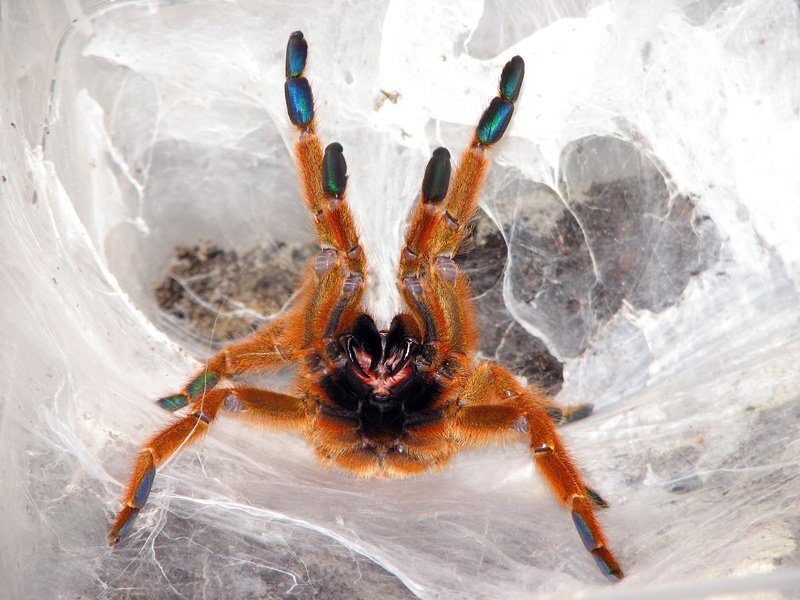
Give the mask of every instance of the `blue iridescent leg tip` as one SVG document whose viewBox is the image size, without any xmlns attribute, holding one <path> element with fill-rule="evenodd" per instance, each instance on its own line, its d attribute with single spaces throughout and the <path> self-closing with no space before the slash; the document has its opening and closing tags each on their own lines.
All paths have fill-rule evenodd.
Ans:
<svg viewBox="0 0 800 600">
<path fill-rule="evenodd" d="M 480 144 L 486 146 L 494 144 L 504 135 L 513 114 L 514 107 L 511 102 L 500 97 L 495 97 L 481 117 L 476 130 L 476 136 Z"/>
<path fill-rule="evenodd" d="M 126 536 L 128 530 L 132 522 L 134 522 L 139 512 L 139 509 L 134 507 L 125 506 L 120 513 L 114 525 L 108 535 L 108 542 L 112 547 L 118 544 L 121 539 Z"/>
<path fill-rule="evenodd" d="M 285 95 L 287 110 L 290 120 L 295 126 L 302 127 L 308 125 L 313 118 L 314 113 L 313 108 L 313 98 L 309 82 L 304 77 L 287 79 L 285 83 Z"/>
<path fill-rule="evenodd" d="M 505 66 L 501 75 L 499 89 L 501 97 L 511 102 L 515 102 L 519 95 L 524 75 L 524 60 L 519 56 L 514 56 Z"/>
<path fill-rule="evenodd" d="M 296 78 L 301 76 L 306 64 L 308 49 L 308 45 L 301 31 L 295 31 L 290 36 L 287 45 L 286 53 L 285 74 L 286 78 Z"/>
<path fill-rule="evenodd" d="M 598 545 L 596 539 L 590 530 L 586 522 L 581 515 L 573 511 L 572 515 L 574 523 L 587 550 L 592 551 L 596 549 Z"/>
<path fill-rule="evenodd" d="M 610 582 L 615 583 L 624 578 L 624 575 L 613 556 L 607 548 L 601 547 L 592 551 L 592 554 L 597 564 L 601 571 Z"/>
<path fill-rule="evenodd" d="M 322 183 L 325 194 L 330 197 L 338 197 L 343 194 L 346 185 L 347 177 L 346 173 L 347 167 L 343 154 L 343 149 L 340 143 L 332 143 L 326 147 L 323 158 L 322 169 Z"/>
<path fill-rule="evenodd" d="M 188 405 L 188 397 L 183 394 L 174 395 L 162 398 L 156 401 L 156 404 L 165 410 L 173 412 L 182 408 Z"/>
<path fill-rule="evenodd" d="M 215 374 L 211 372 L 206 372 L 201 374 L 189 383 L 186 388 L 188 393 L 191 398 L 194 398 L 215 387 L 219 380 Z"/>
<path fill-rule="evenodd" d="M 142 508 L 146 502 L 151 490 L 156 471 L 155 467 L 151 467 L 147 472 L 137 488 L 132 501 L 133 506 L 138 509 Z"/>
</svg>

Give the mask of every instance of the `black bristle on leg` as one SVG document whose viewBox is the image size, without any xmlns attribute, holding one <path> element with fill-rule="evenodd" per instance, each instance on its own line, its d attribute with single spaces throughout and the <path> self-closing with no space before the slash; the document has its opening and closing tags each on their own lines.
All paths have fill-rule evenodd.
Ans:
<svg viewBox="0 0 800 600">
<path fill-rule="evenodd" d="M 598 508 L 608 508 L 609 504 L 594 490 L 592 488 L 586 487 L 585 490 L 586 495 L 592 503 L 592 504 Z"/>
</svg>

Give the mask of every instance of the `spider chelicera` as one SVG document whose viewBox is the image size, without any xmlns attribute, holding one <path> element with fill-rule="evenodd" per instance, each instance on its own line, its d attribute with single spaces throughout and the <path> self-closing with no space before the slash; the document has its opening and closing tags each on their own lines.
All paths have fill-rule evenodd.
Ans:
<svg viewBox="0 0 800 600">
<path fill-rule="evenodd" d="M 345 197 L 346 167 L 341 145 L 332 143 L 323 151 L 315 126 L 312 91 L 304 76 L 308 46 L 301 32 L 294 32 L 287 45 L 285 95 L 289 118 L 300 134 L 295 151 L 303 199 L 313 218 L 321 248 L 306 274 L 291 307 L 247 340 L 229 345 L 205 364 L 180 393 L 157 400 L 169 412 L 188 408 L 187 414 L 149 439 L 140 452 L 119 513 L 108 536 L 112 546 L 146 502 L 158 467 L 178 451 L 204 435 L 219 414 L 304 433 L 322 464 L 334 465 L 361 477 L 405 477 L 444 467 L 459 450 L 502 440 L 528 440 L 536 466 L 560 502 L 569 509 L 583 542 L 605 575 L 614 582 L 624 577 L 593 512 L 606 504 L 598 494 L 586 486 L 555 430 L 555 425 L 589 415 L 591 404 L 561 408 L 537 389 L 522 385 L 510 372 L 492 362 L 476 362 L 477 338 L 474 311 L 467 280 L 452 259 L 469 232 L 489 163 L 485 151 L 501 139 L 510 121 L 523 79 L 525 62 L 517 55 L 505 65 L 500 79 L 499 95 L 491 100 L 451 179 L 450 155 L 444 147 L 436 149 L 425 170 L 420 200 L 410 220 L 396 281 L 407 308 L 381 330 L 361 306 L 367 265 Z M 288 394 L 237 384 L 237 375 L 273 370 L 291 364 L 299 371 Z"/>
</svg>

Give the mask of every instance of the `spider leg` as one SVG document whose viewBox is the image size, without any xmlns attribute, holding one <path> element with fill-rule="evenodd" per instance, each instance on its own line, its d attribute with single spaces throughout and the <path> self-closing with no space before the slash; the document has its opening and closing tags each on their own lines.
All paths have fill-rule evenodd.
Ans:
<svg viewBox="0 0 800 600">
<path fill-rule="evenodd" d="M 616 581 L 624 577 L 615 557 L 609 549 L 605 536 L 594 514 L 594 507 L 606 506 L 605 501 L 593 490 L 586 486 L 556 431 L 552 420 L 541 408 L 541 403 L 535 391 L 522 387 L 509 372 L 492 363 L 481 363 L 462 388 L 459 406 L 454 418 L 453 435 L 457 442 L 468 445 L 483 444 L 492 440 L 514 437 L 515 433 L 528 433 L 534 461 L 539 471 L 560 502 L 571 511 L 574 523 L 587 550 L 592 554 L 601 570 L 609 580 Z"/>
<path fill-rule="evenodd" d="M 429 252 L 431 242 L 443 214 L 442 203 L 448 191 L 450 172 L 450 156 L 445 148 L 437 148 L 426 168 L 421 190 L 421 201 L 412 218 L 406 237 L 406 244 L 401 257 L 399 273 L 400 289 L 420 328 L 424 333 L 423 369 L 431 370 L 437 376 L 452 379 L 465 361 L 465 356 L 474 350 L 477 338 L 467 279 L 461 273 L 452 258 L 445 256 L 432 257 Z"/>
<path fill-rule="evenodd" d="M 126 528 L 144 506 L 148 497 L 158 468 L 178 452 L 205 435 L 222 408 L 228 413 L 255 423 L 298 429 L 302 428 L 306 420 L 305 404 L 301 399 L 271 391 L 242 387 L 229 389 L 219 388 L 207 391 L 204 395 L 192 402 L 191 413 L 154 435 L 142 446 L 123 499 L 123 505 L 108 535 L 109 542 L 112 546 L 119 542 Z"/>
<path fill-rule="evenodd" d="M 407 274 L 418 269 L 425 260 L 427 254 L 453 256 L 462 240 L 469 230 L 469 223 L 477 209 L 479 195 L 487 173 L 489 161 L 485 151 L 500 140 L 504 134 L 513 114 L 514 103 L 518 98 L 524 76 L 524 62 L 521 57 L 515 56 L 505 65 L 500 78 L 499 95 L 492 99 L 479 121 L 471 145 L 464 152 L 450 185 L 450 153 L 444 148 L 437 148 L 427 166 L 422 188 L 421 201 L 412 217 L 401 262 L 401 273 Z"/>
<path fill-rule="evenodd" d="M 467 283 L 453 260 L 459 245 L 469 230 L 469 224 L 477 208 L 479 194 L 490 162 L 484 151 L 501 139 L 511 119 L 514 103 L 518 97 L 524 74 L 524 61 L 516 55 L 504 68 L 500 78 L 499 95 L 493 99 L 479 121 L 471 146 L 465 152 L 450 184 L 450 153 L 444 148 L 436 148 L 426 168 L 421 191 L 421 200 L 412 216 L 400 261 L 399 278 L 402 293 L 424 331 L 429 350 L 429 361 L 435 368 L 474 349 L 476 339 Z"/>
<path fill-rule="evenodd" d="M 212 358 L 196 373 L 192 376 L 184 388 L 178 393 L 164 397 L 156 401 L 160 407 L 171 412 L 177 411 L 215 388 L 218 383 L 227 378 L 250 371 L 275 369 L 298 359 L 298 348 L 289 335 L 290 316 L 283 316 L 276 319 L 249 338 L 226 347 Z"/>
<path fill-rule="evenodd" d="M 124 533 L 125 526 L 136 516 L 148 498 L 156 472 L 156 468 L 167 460 L 180 449 L 187 446 L 206 433 L 210 425 L 216 417 L 228 391 L 223 389 L 215 389 L 205 393 L 197 403 L 193 403 L 192 412 L 156 434 L 143 445 L 138 457 L 123 500 L 123 508 L 118 515 L 108 535 L 109 542 L 112 546 L 116 544 Z"/>
<path fill-rule="evenodd" d="M 364 283 L 366 262 L 358 237 L 354 221 L 345 198 L 346 166 L 341 145 L 337 143 L 329 144 L 323 152 L 320 140 L 316 133 L 312 92 L 309 82 L 304 76 L 308 47 L 302 33 L 298 31 L 291 34 L 287 45 L 285 95 L 289 119 L 301 134 L 294 148 L 303 200 L 313 219 L 322 249 L 313 267 L 317 283 L 306 297 L 306 317 L 303 329 L 303 343 L 308 344 L 321 337 L 329 338 L 334 334 L 342 317 L 359 303 Z"/>
<path fill-rule="evenodd" d="M 498 142 L 504 134 L 513 115 L 514 104 L 519 95 L 524 75 L 524 62 L 521 57 L 515 56 L 505 65 L 501 74 L 499 86 L 499 95 L 492 99 L 479 121 L 471 145 L 463 153 L 459 164 L 455 172 L 444 215 L 440 221 L 430 252 L 436 256 L 443 255 L 453 257 L 464 237 L 469 233 L 471 220 L 476 212 L 480 193 L 488 170 L 489 160 L 485 151 Z"/>
<path fill-rule="evenodd" d="M 593 413 L 593 404 L 589 403 L 583 403 L 574 405 L 562 406 L 558 405 L 545 395 L 536 393 L 537 398 L 541 398 L 540 408 L 547 414 L 556 425 L 562 425 L 581 420 L 589 416 Z"/>
<path fill-rule="evenodd" d="M 322 248 L 306 278 L 295 309 L 246 340 L 229 346 L 210 359 L 202 369 L 192 377 L 184 388 L 176 394 L 159 399 L 157 403 L 166 410 L 173 411 L 183 408 L 227 377 L 249 371 L 275 368 L 299 358 L 299 352 L 321 337 L 329 338 L 333 335 L 342 316 L 360 300 L 366 266 L 352 218 L 344 194 L 347 180 L 346 165 L 340 144 L 331 144 L 323 152 L 314 128 L 313 98 L 308 80 L 303 75 L 307 53 L 307 44 L 301 32 L 294 32 L 289 39 L 286 55 L 286 76 L 285 93 L 289 118 L 302 134 L 296 145 L 296 156 L 303 198 L 313 217 Z"/>
<path fill-rule="evenodd" d="M 298 31 L 292 34 L 287 45 L 285 95 L 288 113 L 291 121 L 301 134 L 294 148 L 303 199 L 313 219 L 322 247 L 331 247 L 345 254 L 349 264 L 357 271 L 363 272 L 365 264 L 363 253 L 360 248 L 354 222 L 345 199 L 344 190 L 346 183 L 346 167 L 340 143 L 330 144 L 323 153 L 321 142 L 315 131 L 313 100 L 310 84 L 303 74 L 306 65 L 307 45 L 302 33 Z"/>
</svg>

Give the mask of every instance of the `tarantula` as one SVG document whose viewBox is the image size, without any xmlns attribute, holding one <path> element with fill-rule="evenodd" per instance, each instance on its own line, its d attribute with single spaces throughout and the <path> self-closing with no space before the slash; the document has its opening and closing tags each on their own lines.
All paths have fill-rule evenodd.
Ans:
<svg viewBox="0 0 800 600">
<path fill-rule="evenodd" d="M 452 178 L 449 152 L 437 147 L 426 168 L 421 187 L 421 199 L 411 217 L 399 263 L 397 285 L 407 308 L 382 331 L 361 307 L 367 263 L 345 198 L 346 166 L 341 145 L 333 142 L 323 151 L 315 126 L 312 91 L 304 74 L 308 48 L 302 32 L 294 32 L 287 44 L 285 94 L 288 116 L 300 134 L 295 149 L 302 196 L 314 222 L 321 248 L 306 274 L 291 308 L 248 339 L 228 346 L 208 361 L 180 393 L 157 400 L 161 407 L 172 412 L 189 407 L 186 415 L 149 439 L 140 452 L 119 513 L 107 537 L 113 546 L 147 500 L 157 468 L 178 451 L 203 436 L 220 414 L 304 433 L 320 461 L 363 477 L 405 477 L 444 467 L 457 451 L 499 440 L 527 437 L 535 464 L 560 502 L 569 508 L 583 542 L 609 580 L 616 581 L 624 576 L 594 515 L 595 508 L 608 506 L 598 494 L 586 486 L 553 426 L 588 415 L 592 405 L 560 408 L 537 389 L 521 385 L 513 375 L 493 362 L 476 362 L 477 338 L 474 311 L 467 281 L 452 258 L 469 231 L 489 162 L 486 151 L 501 139 L 511 119 L 524 76 L 524 61 L 516 55 L 503 67 L 498 92 L 480 118 L 472 142 L 464 152 Z M 289 394 L 237 384 L 237 376 L 293 364 L 299 372 Z"/>
</svg>

